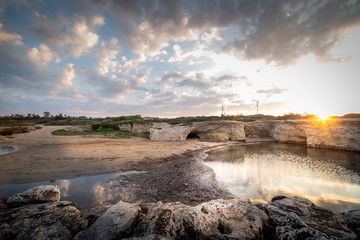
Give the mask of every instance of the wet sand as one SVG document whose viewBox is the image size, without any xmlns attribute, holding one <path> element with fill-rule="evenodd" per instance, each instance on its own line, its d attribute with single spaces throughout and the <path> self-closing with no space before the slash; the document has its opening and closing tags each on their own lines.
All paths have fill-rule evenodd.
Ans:
<svg viewBox="0 0 360 240">
<path fill-rule="evenodd" d="M 112 139 L 96 136 L 54 136 L 50 133 L 57 129 L 63 129 L 65 126 L 46 126 L 39 130 L 24 134 L 17 134 L 12 138 L 4 138 L 0 140 L 2 144 L 14 145 L 20 148 L 18 151 L 8 154 L 0 156 L 0 184 L 37 182 L 55 179 L 62 179 L 94 175 L 113 172 L 125 171 L 139 168 L 139 165 L 145 168 L 147 163 L 152 164 L 158 162 L 166 161 L 166 158 L 182 154 L 189 151 L 197 151 L 223 145 L 230 143 L 218 142 L 213 142 L 197 140 L 190 140 L 182 142 L 158 142 L 145 139 L 136 138 L 128 139 Z"/>
</svg>

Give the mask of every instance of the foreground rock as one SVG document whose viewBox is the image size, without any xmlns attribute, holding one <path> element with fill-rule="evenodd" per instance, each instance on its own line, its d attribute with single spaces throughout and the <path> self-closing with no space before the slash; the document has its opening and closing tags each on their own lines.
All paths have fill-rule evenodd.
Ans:
<svg viewBox="0 0 360 240">
<path fill-rule="evenodd" d="M 15 195 L 7 199 L 7 207 L 13 207 L 0 213 L 0 239 L 68 239 L 72 239 L 75 234 L 87 227 L 87 221 L 80 217 L 80 212 L 74 205 L 74 203 L 66 201 L 60 201 L 60 191 L 57 186 L 49 185 L 42 185 Z"/>
<path fill-rule="evenodd" d="M 167 123 L 153 123 L 152 127 L 149 129 L 150 135 L 150 140 L 161 141 L 185 141 L 189 135 L 198 138 L 206 140 L 212 140 L 225 141 L 229 140 L 236 141 L 245 141 L 244 123 L 236 121 L 232 121 L 222 120 L 224 121 L 219 121 L 199 122 L 171 125 Z"/>
<path fill-rule="evenodd" d="M 28 205 L 23 207 L 10 209 L 0 214 L 0 239 L 4 240 L 9 239 L 72 239 L 75 234 L 81 230 L 85 229 L 88 223 L 80 217 L 80 213 L 73 203 L 65 201 L 56 202 L 39 204 Z"/>
<path fill-rule="evenodd" d="M 49 202 L 60 201 L 60 195 L 61 193 L 59 187 L 54 185 L 41 185 L 36 187 L 15 195 L 7 199 L 7 206 L 12 207 L 18 207 L 29 204 L 40 203 Z"/>
<path fill-rule="evenodd" d="M 343 217 L 336 215 L 330 211 L 319 207 L 315 205 L 310 201 L 304 198 L 296 197 L 289 198 L 285 197 L 277 197 L 272 200 L 272 203 L 265 207 L 265 209 L 272 223 L 273 233 L 273 237 L 276 239 L 356 239 L 357 237 L 355 233 L 349 229 Z"/>
<path fill-rule="evenodd" d="M 109 210 L 102 216 L 88 229 L 78 234 L 75 239 L 118 239 L 122 237 L 131 236 L 135 239 L 261 239 L 263 232 L 263 224 L 269 219 L 264 212 L 248 202 L 235 199 L 230 200 L 215 200 L 193 207 L 182 204 L 178 202 L 174 203 L 164 203 L 160 202 L 149 204 L 144 204 L 140 207 L 138 203 L 129 204 L 121 201 Z"/>
</svg>

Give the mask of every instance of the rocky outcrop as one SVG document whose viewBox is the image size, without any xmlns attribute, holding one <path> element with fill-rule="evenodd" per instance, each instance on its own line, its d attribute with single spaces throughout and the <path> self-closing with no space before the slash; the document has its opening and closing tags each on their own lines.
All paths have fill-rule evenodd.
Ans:
<svg viewBox="0 0 360 240">
<path fill-rule="evenodd" d="M 84 230 L 87 226 L 87 221 L 80 217 L 80 211 L 75 207 L 74 203 L 66 201 L 60 201 L 60 192 L 58 186 L 46 185 L 39 186 L 9 198 L 7 202 L 8 206 L 12 207 L 0 212 L 0 239 L 4 240 L 11 239 L 37 239 L 41 240 L 50 239 L 72 239 L 79 231 Z M 24 206 L 13 208 L 17 204 L 29 204 Z"/>
<path fill-rule="evenodd" d="M 167 123 L 163 122 L 159 123 L 153 123 L 152 126 L 149 131 L 150 133 L 150 140 L 157 141 L 185 141 L 187 136 L 192 130 L 192 125 L 176 124 L 178 125 L 171 125 Z"/>
<path fill-rule="evenodd" d="M 133 239 L 260 239 L 263 234 L 263 223 L 267 221 L 268 217 L 263 211 L 254 206 L 249 202 L 236 199 L 230 200 L 215 200 L 193 207 L 177 203 L 165 203 L 160 202 L 149 204 L 144 204 L 140 207 L 137 203 L 132 204 L 126 203 L 121 201 L 103 215 L 88 229 L 78 234 L 75 239 L 116 239 L 127 236 Z"/>
<path fill-rule="evenodd" d="M 192 123 L 171 125 L 167 123 L 153 123 L 153 124 L 149 131 L 151 140 L 160 141 L 185 141 L 190 133 L 196 136 L 201 139 L 210 140 L 215 140 L 224 141 L 228 140 L 239 141 L 245 141 L 244 123 L 236 121 L 227 121 L 222 121 L 196 122 Z"/>
<path fill-rule="evenodd" d="M 41 185 L 34 188 L 33 188 L 21 193 L 19 193 L 7 199 L 7 206 L 12 207 L 17 207 L 29 204 L 39 203 L 50 202 L 59 201 L 60 199 L 60 190 L 58 186 L 52 185 Z"/>
<path fill-rule="evenodd" d="M 353 230 L 358 236 L 360 239 L 360 210 L 352 210 L 354 211 L 349 211 L 342 214 L 342 217 L 343 215 L 345 221 L 349 228 Z"/>
<path fill-rule="evenodd" d="M 119 124 L 119 130 L 122 131 L 126 131 L 134 133 L 149 132 L 150 128 L 152 124 L 148 124 L 136 123 L 132 124 L 128 123 L 121 123 L 123 124 Z"/>
<path fill-rule="evenodd" d="M 310 147 L 317 147 L 346 150 L 355 151 L 360 151 L 360 121 L 356 120 L 329 120 L 325 121 L 315 120 L 284 120 L 278 121 L 272 120 L 274 121 L 258 121 L 245 123 L 245 134 L 249 137 L 271 137 L 278 142 L 293 143 L 305 144 Z"/>
<path fill-rule="evenodd" d="M 90 131 L 92 130 L 92 128 L 90 124 L 86 124 L 88 125 L 79 125 L 67 127 L 67 131 L 73 132 L 77 132 Z"/>
<path fill-rule="evenodd" d="M 305 131 L 302 127 L 300 124 L 300 126 L 293 123 L 279 122 L 280 123 L 275 123 L 274 128 L 272 132 L 272 136 L 275 140 L 279 142 L 292 143 L 306 144 L 306 136 Z"/>
<path fill-rule="evenodd" d="M 18 208 L 12 208 L 0 214 L 0 239 L 6 240 L 10 239 L 72 239 L 76 233 L 86 228 L 87 222 L 80 217 L 80 213 L 73 203 L 65 201 L 58 202 L 28 205 Z"/>
<path fill-rule="evenodd" d="M 128 203 L 121 201 L 116 204 L 110 208 L 101 216 L 96 220 L 94 224 L 84 231 L 79 233 L 74 239 L 97 239 L 102 240 L 119 239 L 128 235 L 131 230 L 135 224 L 137 219 L 139 216 L 141 209 L 138 203 Z"/>
<path fill-rule="evenodd" d="M 198 123 L 193 123 L 193 128 L 192 133 L 197 135 L 200 139 L 215 140 L 225 141 L 229 140 L 236 141 L 245 141 L 244 123 L 236 121 L 212 121 L 206 123 L 202 122 Z"/>
<path fill-rule="evenodd" d="M 315 205 L 310 201 L 304 198 L 296 197 L 289 198 L 285 197 L 275 197 L 269 205 L 264 208 L 271 220 L 273 231 L 273 238 L 276 239 L 356 239 L 357 237 L 355 233 L 349 229 L 344 220 L 340 215 L 336 215 L 330 211 L 319 207 Z"/>
</svg>

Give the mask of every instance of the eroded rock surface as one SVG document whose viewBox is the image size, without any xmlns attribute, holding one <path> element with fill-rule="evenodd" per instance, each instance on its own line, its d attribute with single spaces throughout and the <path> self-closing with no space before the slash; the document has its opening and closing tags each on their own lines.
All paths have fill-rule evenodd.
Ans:
<svg viewBox="0 0 360 240">
<path fill-rule="evenodd" d="M 94 224 L 84 231 L 79 233 L 74 239 L 97 239 L 102 240 L 115 239 L 119 239 L 127 236 L 135 224 L 140 213 L 141 209 L 138 203 L 128 203 L 121 201 L 116 204 L 110 208 L 101 216 L 96 220 Z"/>
<path fill-rule="evenodd" d="M 198 122 L 182 124 L 171 125 L 167 123 L 153 123 L 153 124 L 149 131 L 151 140 L 160 141 L 185 141 L 189 134 L 191 133 L 201 139 L 208 140 L 212 140 L 225 141 L 229 140 L 238 141 L 245 141 L 244 123 L 236 121 L 229 121 L 226 120 L 222 121 L 218 121 Z"/>
<path fill-rule="evenodd" d="M 272 223 L 273 231 L 273 237 L 276 239 L 356 239 L 357 237 L 355 233 L 349 229 L 343 217 L 335 214 L 328 210 L 319 207 L 315 205 L 310 201 L 304 198 L 296 197 L 289 198 L 285 197 L 278 197 L 272 200 L 272 203 L 265 207 L 267 213 Z"/>
<path fill-rule="evenodd" d="M 7 211 L 0 213 L 0 239 L 4 240 L 11 239 L 44 239 L 72 239 L 76 233 L 86 228 L 87 222 L 80 217 L 80 213 L 73 203 L 65 201 L 59 201 L 61 202 L 56 202 L 37 204 L 28 205 L 17 208 L 8 209 Z"/>
<path fill-rule="evenodd" d="M 48 202 L 60 201 L 60 195 L 61 193 L 59 187 L 55 185 L 41 185 L 36 187 L 15 195 L 7 199 L 7 206 L 12 207 L 17 207 L 29 204 Z"/>
</svg>

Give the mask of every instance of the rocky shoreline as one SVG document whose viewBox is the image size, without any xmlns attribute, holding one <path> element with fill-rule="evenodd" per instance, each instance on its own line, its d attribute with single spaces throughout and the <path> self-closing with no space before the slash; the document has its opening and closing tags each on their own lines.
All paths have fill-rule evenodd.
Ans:
<svg viewBox="0 0 360 240">
<path fill-rule="evenodd" d="M 7 202 L 1 205 L 3 210 L 0 214 L 0 239 L 141 239 L 358 239 L 360 235 L 360 210 L 336 214 L 315 205 L 305 198 L 295 197 L 275 196 L 269 204 L 255 204 L 235 198 L 231 199 L 218 199 L 191 206 L 178 202 L 165 203 L 161 202 L 147 203 L 138 202 L 132 203 L 121 201 L 114 205 L 101 206 L 80 213 L 73 202 L 60 201 L 60 191 L 57 186 L 42 185 L 9 198 Z"/>
</svg>

